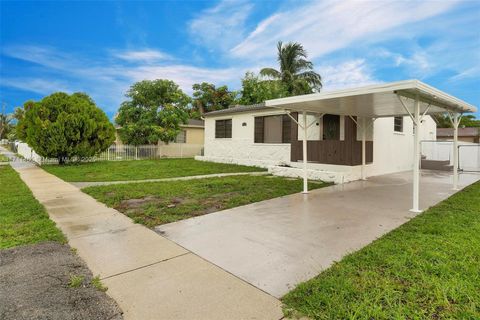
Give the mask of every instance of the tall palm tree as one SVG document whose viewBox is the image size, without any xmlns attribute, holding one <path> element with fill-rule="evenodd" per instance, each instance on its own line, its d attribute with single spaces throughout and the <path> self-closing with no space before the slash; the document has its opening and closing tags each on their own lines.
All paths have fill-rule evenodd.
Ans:
<svg viewBox="0 0 480 320">
<path fill-rule="evenodd" d="M 263 68 L 260 72 L 261 76 L 281 81 L 286 87 L 288 92 L 292 95 L 310 93 L 313 91 L 319 92 L 322 87 L 322 79 L 320 75 L 313 70 L 313 63 L 307 60 L 307 53 L 301 44 L 290 42 L 284 45 L 280 40 L 277 45 L 278 55 L 277 59 L 280 65 L 280 71 L 273 68 Z"/>
</svg>

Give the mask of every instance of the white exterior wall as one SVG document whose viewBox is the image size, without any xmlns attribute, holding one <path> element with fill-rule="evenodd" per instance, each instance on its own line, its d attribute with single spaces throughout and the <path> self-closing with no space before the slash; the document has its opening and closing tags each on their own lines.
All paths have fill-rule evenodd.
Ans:
<svg viewBox="0 0 480 320">
<path fill-rule="evenodd" d="M 200 160 L 217 162 L 259 166 L 269 168 L 270 172 L 276 175 L 293 177 L 302 176 L 302 162 L 290 162 L 290 144 L 278 144 L 254 143 L 254 117 L 278 114 L 283 114 L 282 111 L 269 110 L 260 112 L 247 112 L 214 117 L 207 117 L 205 121 L 205 147 L 204 156 L 195 158 Z M 366 121 L 368 127 L 366 136 L 369 141 L 373 140 L 373 163 L 366 165 L 367 176 L 373 176 L 410 170 L 413 166 L 413 123 L 409 116 L 404 117 L 403 133 L 394 132 L 394 118 L 378 118 L 371 126 L 372 119 Z M 361 166 L 350 166 L 308 163 L 309 178 L 340 183 L 357 180 L 361 178 Z M 215 120 L 232 119 L 232 139 L 215 139 Z M 420 140 L 436 140 L 436 124 L 430 116 L 426 116 L 420 128 Z M 313 124 L 309 129 L 307 133 L 309 140 L 322 140 L 322 121 L 319 121 L 319 125 Z M 344 125 L 340 129 L 340 139 L 344 139 Z M 299 139 L 303 139 L 303 130 L 299 127 L 298 134 Z M 307 124 L 311 123 L 316 117 L 308 115 Z M 357 140 L 361 140 L 361 130 L 357 127 Z M 344 117 L 341 117 L 341 123 L 344 123 Z M 289 165 L 289 168 L 282 165 Z"/>
<path fill-rule="evenodd" d="M 403 123 L 403 133 L 394 132 L 394 118 L 380 118 L 374 121 L 373 164 L 367 165 L 366 176 L 373 176 L 397 172 L 412 170 L 413 166 L 414 134 L 413 136 L 413 123 L 410 117 L 405 116 Z M 429 116 L 425 116 L 420 128 L 420 140 L 436 140 L 436 122 Z"/>
<path fill-rule="evenodd" d="M 280 144 L 254 143 L 254 117 L 279 114 L 284 114 L 284 112 L 273 110 L 269 111 L 255 112 L 246 112 L 214 117 L 207 117 L 205 120 L 205 134 L 204 157 L 197 157 L 202 160 L 217 162 L 259 166 L 262 167 L 267 167 L 271 165 L 278 165 L 285 164 L 290 162 L 290 143 Z M 215 138 L 215 120 L 232 119 L 232 138 Z"/>
</svg>

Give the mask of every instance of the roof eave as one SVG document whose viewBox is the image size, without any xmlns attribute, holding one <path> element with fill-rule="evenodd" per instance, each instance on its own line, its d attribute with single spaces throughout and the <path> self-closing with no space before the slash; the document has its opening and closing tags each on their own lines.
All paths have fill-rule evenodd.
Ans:
<svg viewBox="0 0 480 320">
<path fill-rule="evenodd" d="M 330 92 L 309 94 L 308 95 L 296 96 L 270 100 L 265 101 L 265 106 L 277 108 L 281 109 L 294 110 L 293 105 L 303 103 L 311 103 L 317 101 L 343 98 L 348 97 L 380 93 L 394 93 L 414 99 L 417 94 L 421 96 L 422 102 L 430 103 L 441 108 L 461 113 L 476 112 L 476 107 L 426 84 L 418 80 L 404 80 L 404 81 L 347 89 L 338 90 Z M 309 112 L 318 112 L 318 110 L 301 110 Z M 395 116 L 396 114 L 391 115 L 383 114 L 382 117 Z M 440 113 L 438 110 L 436 113 Z"/>
</svg>

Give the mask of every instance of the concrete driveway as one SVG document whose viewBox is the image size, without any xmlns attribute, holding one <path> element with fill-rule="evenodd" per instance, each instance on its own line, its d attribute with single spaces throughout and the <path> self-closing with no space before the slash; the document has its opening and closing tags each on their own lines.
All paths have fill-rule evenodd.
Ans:
<svg viewBox="0 0 480 320">
<path fill-rule="evenodd" d="M 157 227 L 156 231 L 207 260 L 274 296 L 281 297 L 299 283 L 310 279 L 348 253 L 359 249 L 389 231 L 399 226 L 416 215 L 408 210 L 411 208 L 411 171 L 370 178 L 368 181 L 360 181 L 314 190 L 309 195 L 295 194 L 223 211 Z M 423 171 L 421 179 L 421 208 L 425 209 L 452 195 L 451 175 L 445 172 Z M 460 186 L 465 186 L 479 180 L 480 174 L 461 174 Z"/>
</svg>

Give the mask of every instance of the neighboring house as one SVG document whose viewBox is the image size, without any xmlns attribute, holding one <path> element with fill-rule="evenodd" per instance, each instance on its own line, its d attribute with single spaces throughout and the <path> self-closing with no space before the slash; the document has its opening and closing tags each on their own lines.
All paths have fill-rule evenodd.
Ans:
<svg viewBox="0 0 480 320">
<path fill-rule="evenodd" d="M 178 144 L 199 145 L 199 146 L 204 144 L 204 121 L 195 119 L 189 119 L 187 124 L 181 124 L 180 126 L 181 130 L 173 142 L 168 143 L 170 144 Z M 116 127 L 115 139 L 114 143 L 118 146 L 123 145 L 123 143 L 120 138 L 118 132 L 119 126 Z M 158 145 L 164 145 L 165 143 L 159 140 Z"/>
<path fill-rule="evenodd" d="M 289 176 L 301 176 L 303 130 L 282 110 L 259 104 L 247 106 L 234 106 L 228 109 L 215 111 L 205 114 L 205 137 L 204 156 L 195 158 L 201 160 L 268 167 L 272 173 Z M 307 121 L 311 125 L 307 131 L 308 141 L 308 168 L 310 177 L 340 183 L 359 179 L 362 160 L 361 131 L 357 128 L 356 117 L 326 114 L 322 117 L 308 114 Z M 413 123 L 409 116 L 380 118 L 375 120 L 367 119 L 366 142 L 366 175 L 371 176 L 403 171 L 412 170 L 412 156 L 414 144 L 413 133 Z M 436 124 L 432 117 L 426 115 L 419 131 L 421 140 L 436 140 Z M 297 120 L 298 113 L 290 113 Z"/>
<path fill-rule="evenodd" d="M 173 143 L 182 143 L 189 144 L 204 145 L 204 120 L 193 119 L 189 119 L 187 124 L 180 125 L 181 131 L 177 136 Z M 159 144 L 163 144 L 163 142 L 159 141 Z"/>
<path fill-rule="evenodd" d="M 458 139 L 459 141 L 475 143 L 480 143 L 480 128 L 472 127 L 465 128 L 458 128 Z M 437 128 L 436 134 L 437 136 L 437 140 L 444 141 L 449 141 L 453 140 L 454 132 L 453 128 Z"/>
</svg>

